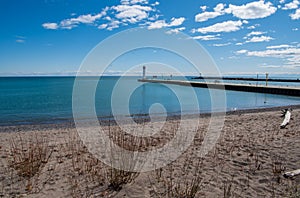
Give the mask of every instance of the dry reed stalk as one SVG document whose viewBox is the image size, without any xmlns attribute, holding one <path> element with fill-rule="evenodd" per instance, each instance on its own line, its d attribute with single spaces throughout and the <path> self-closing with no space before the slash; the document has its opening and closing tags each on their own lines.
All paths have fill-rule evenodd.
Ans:
<svg viewBox="0 0 300 198">
<path fill-rule="evenodd" d="M 49 143 L 47 139 L 42 137 L 36 133 L 33 138 L 27 141 L 20 136 L 17 140 L 12 138 L 10 141 L 10 150 L 12 158 L 9 162 L 11 166 L 16 170 L 19 176 L 29 179 L 40 172 L 41 168 L 47 163 L 53 151 L 49 146 Z"/>
</svg>

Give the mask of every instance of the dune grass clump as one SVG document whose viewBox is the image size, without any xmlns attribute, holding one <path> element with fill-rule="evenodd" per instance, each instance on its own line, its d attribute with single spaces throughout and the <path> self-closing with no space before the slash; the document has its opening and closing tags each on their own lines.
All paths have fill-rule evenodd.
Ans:
<svg viewBox="0 0 300 198">
<path fill-rule="evenodd" d="M 49 146 L 49 143 L 47 139 L 42 137 L 41 135 L 35 134 L 32 139 L 26 140 L 20 136 L 16 139 L 10 139 L 10 151 L 12 158 L 9 162 L 11 167 L 12 167 L 16 170 L 18 175 L 24 178 L 29 179 L 39 173 L 40 171 L 48 161 L 52 154 L 52 150 Z"/>
<path fill-rule="evenodd" d="M 89 152 L 87 148 L 83 143 L 77 133 L 72 133 L 66 142 L 68 155 L 71 160 L 71 169 L 69 181 L 72 187 L 72 194 L 76 195 L 80 194 L 82 196 L 94 195 L 105 196 L 114 194 L 121 190 L 123 186 L 133 181 L 139 174 L 139 172 L 129 171 L 134 169 L 136 162 L 132 156 L 126 156 L 122 154 L 115 156 L 111 152 L 109 158 L 114 159 L 118 158 L 118 162 L 121 164 L 119 169 L 113 167 L 113 165 L 108 166 L 102 162 Z M 128 135 L 123 132 L 116 126 L 111 126 L 110 124 L 105 128 L 107 134 L 114 144 L 127 150 L 133 151 L 143 146 L 138 137 Z M 113 148 L 113 144 L 110 146 Z M 125 167 L 125 164 L 129 165 Z M 123 164 L 124 168 L 122 168 Z"/>
<path fill-rule="evenodd" d="M 106 173 L 108 180 L 109 184 L 108 188 L 114 191 L 118 191 L 122 189 L 122 186 L 131 182 L 139 175 L 139 172 L 132 171 L 136 168 L 137 162 L 134 158 L 134 151 L 141 149 L 146 146 L 144 141 L 140 138 L 136 136 L 129 135 L 122 131 L 118 129 L 119 130 L 112 130 L 110 125 L 108 131 L 110 138 L 114 143 L 115 144 L 111 144 L 112 149 L 116 144 L 117 145 L 122 148 L 127 150 L 132 151 L 131 156 L 126 156 L 121 153 L 120 155 L 116 156 L 112 153 L 111 159 L 118 157 L 118 161 L 120 164 L 120 168 L 114 168 L 113 165 L 112 166 L 107 168 Z"/>
<path fill-rule="evenodd" d="M 121 170 L 113 168 L 109 168 L 108 174 L 109 180 L 109 189 L 114 190 L 112 191 L 117 191 L 121 190 L 123 185 L 127 184 L 133 181 L 139 174 L 138 172 L 128 171 Z"/>
<path fill-rule="evenodd" d="M 193 198 L 197 196 L 197 194 L 203 186 L 202 179 L 203 181 L 202 174 L 202 161 L 200 160 L 193 165 L 193 160 L 190 158 L 185 161 L 184 165 L 180 168 L 176 167 L 171 164 L 166 167 L 167 168 L 162 168 L 155 170 L 155 178 L 156 182 L 149 178 L 154 193 L 156 197 L 182 198 Z"/>
<path fill-rule="evenodd" d="M 89 152 L 83 143 L 80 139 L 77 133 L 71 131 L 68 138 L 65 143 L 65 155 L 66 161 L 70 161 L 70 168 L 68 174 L 68 181 L 71 186 L 70 191 L 71 189 L 71 197 L 90 197 L 100 192 L 102 195 L 105 191 L 104 181 L 103 164 Z"/>
</svg>

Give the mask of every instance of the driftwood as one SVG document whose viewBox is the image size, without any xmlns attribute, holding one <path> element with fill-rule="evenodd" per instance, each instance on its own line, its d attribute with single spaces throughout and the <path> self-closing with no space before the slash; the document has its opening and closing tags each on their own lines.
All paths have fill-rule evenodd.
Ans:
<svg viewBox="0 0 300 198">
<path fill-rule="evenodd" d="M 297 169 L 297 170 L 286 172 L 282 175 L 287 178 L 293 177 L 300 174 L 300 169 Z"/>
<path fill-rule="evenodd" d="M 284 115 L 284 119 L 281 125 L 280 124 L 280 128 L 284 128 L 288 125 L 291 118 L 291 113 L 292 109 L 284 109 L 286 110 L 282 111 L 282 115 L 283 113 L 282 118 Z"/>
</svg>

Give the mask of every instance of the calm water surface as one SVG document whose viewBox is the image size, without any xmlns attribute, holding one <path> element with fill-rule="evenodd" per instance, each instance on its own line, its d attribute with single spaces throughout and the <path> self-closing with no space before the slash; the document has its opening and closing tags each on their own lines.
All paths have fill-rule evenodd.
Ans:
<svg viewBox="0 0 300 198">
<path fill-rule="evenodd" d="M 0 125 L 40 123 L 50 123 L 63 121 L 72 119 L 72 95 L 73 85 L 75 77 L 0 77 Z M 138 77 L 127 77 L 122 79 L 122 85 L 123 89 L 117 93 L 113 93 L 116 101 L 114 108 L 117 108 L 119 114 L 125 113 L 136 114 L 147 114 L 153 104 L 161 104 L 162 108 L 156 108 L 154 112 L 158 114 L 165 110 L 169 114 L 187 114 L 199 111 L 204 112 L 218 111 L 218 108 L 212 109 L 208 90 L 201 88 L 193 88 L 196 94 L 200 109 L 195 109 L 195 105 L 190 96 L 190 91 L 185 87 L 175 85 L 167 86 L 160 84 L 143 83 L 137 82 Z M 266 94 L 242 92 L 230 91 L 226 91 L 226 110 L 269 107 L 287 105 L 300 104 L 300 99 L 296 97 Z M 95 107 L 98 117 L 103 118 L 112 115 L 111 99 L 112 91 L 119 77 L 103 77 L 99 82 L 96 90 L 95 99 Z M 83 77 L 82 82 L 86 87 L 85 91 L 89 91 L 89 87 L 98 79 L 94 77 Z M 138 87 L 132 91 L 128 106 L 124 100 L 124 93 L 132 87 Z M 175 93 L 180 94 L 181 98 L 181 104 Z M 85 108 L 83 104 L 82 109 Z"/>
</svg>

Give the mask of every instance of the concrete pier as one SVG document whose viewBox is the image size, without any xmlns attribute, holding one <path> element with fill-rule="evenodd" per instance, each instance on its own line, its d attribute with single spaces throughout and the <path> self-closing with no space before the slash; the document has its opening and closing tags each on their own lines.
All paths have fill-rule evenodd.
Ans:
<svg viewBox="0 0 300 198">
<path fill-rule="evenodd" d="M 264 93 L 295 96 L 300 96 L 300 87 L 290 87 L 270 86 L 255 85 L 241 84 L 221 83 L 201 82 L 190 81 L 174 80 L 169 80 L 149 79 L 140 79 L 137 81 L 141 82 L 158 83 L 167 84 L 171 84 L 185 86 L 199 87 L 204 88 L 217 89 L 221 89 L 237 91 L 251 92 Z"/>
<path fill-rule="evenodd" d="M 208 77 L 195 77 L 191 79 L 206 80 L 227 80 L 244 81 L 261 81 L 265 82 L 267 80 L 264 78 L 255 78 L 239 77 L 212 77 L 206 76 Z M 268 78 L 267 82 L 287 82 L 296 83 L 300 83 L 300 79 L 288 79 L 272 78 Z"/>
</svg>

